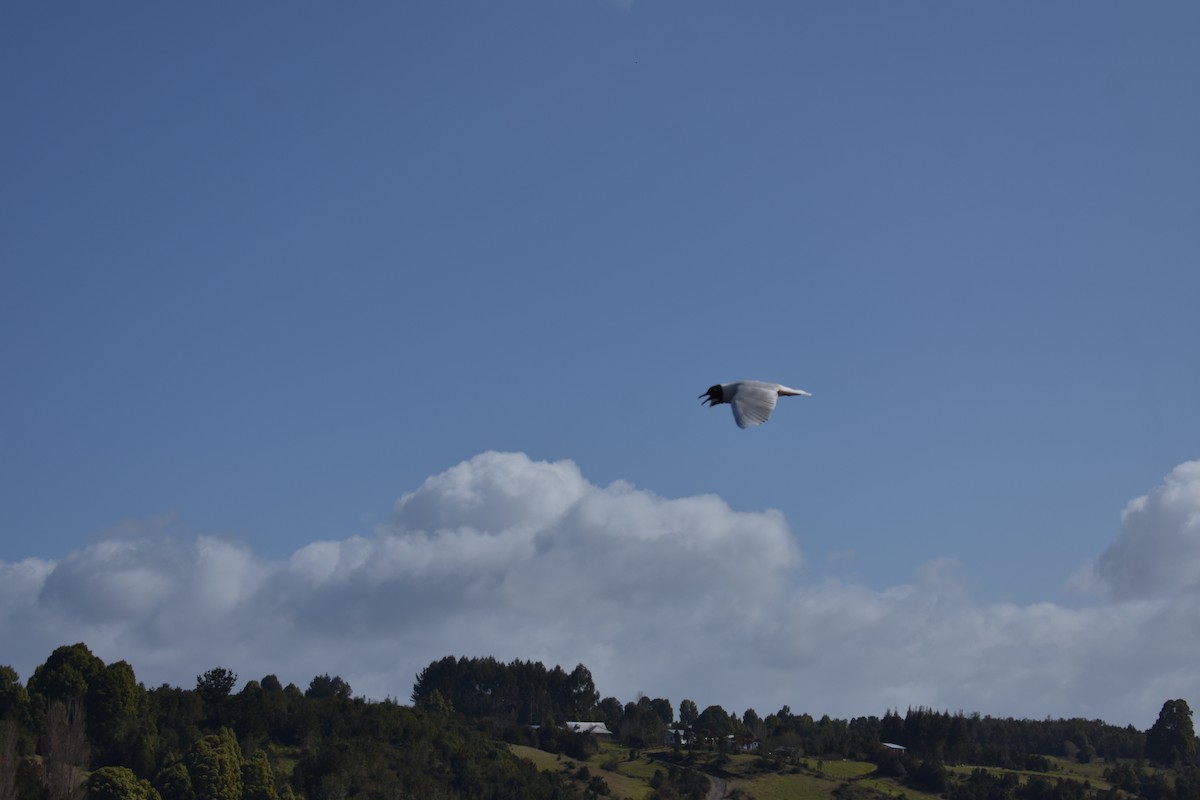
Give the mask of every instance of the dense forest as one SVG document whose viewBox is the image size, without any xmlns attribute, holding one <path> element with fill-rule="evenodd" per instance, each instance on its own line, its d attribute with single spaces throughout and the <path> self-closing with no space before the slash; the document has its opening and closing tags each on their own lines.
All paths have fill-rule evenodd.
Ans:
<svg viewBox="0 0 1200 800">
<path fill-rule="evenodd" d="M 82 643 L 58 648 L 22 686 L 12 667 L 0 667 L 0 800 L 272 800 L 356 798 L 571 798 L 578 795 L 556 778 L 511 755 L 504 742 L 461 716 L 431 714 L 389 702 L 372 702 L 352 697 L 351 687 L 339 677 L 317 676 L 304 691 L 271 675 L 249 681 L 235 694 L 237 675 L 219 666 L 200 674 L 192 690 L 165 685 L 148 690 L 137 682 L 131 665 L 121 661 L 106 665 Z"/>
<path fill-rule="evenodd" d="M 446 656 L 417 674 L 410 706 L 356 698 L 340 676 L 316 675 L 305 690 L 270 675 L 238 685 L 238 676 L 222 666 L 198 674 L 194 688 L 143 687 L 126 661 L 106 664 L 81 643 L 57 648 L 23 685 L 14 669 L 0 665 L 0 800 L 343 800 L 350 798 L 570 798 L 608 794 L 603 779 L 569 780 L 513 755 L 512 744 L 584 760 L 599 748 L 597 737 L 563 728 L 568 721 L 600 721 L 633 758 L 642 750 L 670 765 L 649 798 L 703 797 L 709 784 L 700 778 L 695 753 L 756 753 L 764 769 L 798 769 L 805 759 L 854 759 L 872 764 L 876 774 L 949 800 L 1091 798 L 1101 794 L 1076 781 L 1022 780 L 983 768 L 1052 772 L 1051 759 L 1103 763 L 1109 796 L 1173 800 L 1200 800 L 1200 774 L 1191 711 L 1184 700 L 1166 701 L 1155 725 L 1145 732 L 1096 720 L 1017 720 L 918 708 L 844 720 L 793 713 L 788 706 L 761 718 L 752 708 L 738 714 L 683 698 L 676 709 L 667 698 L 601 699 L 588 669 L 581 664 L 570 671 L 532 662 Z"/>
<path fill-rule="evenodd" d="M 411 700 L 421 709 L 450 708 L 474 719 L 489 719 L 502 726 L 538 724 L 548 718 L 557 721 L 593 719 L 601 721 L 624 743 L 644 747 L 667 742 L 672 729 L 686 730 L 697 743 L 741 747 L 757 741 L 760 747 L 823 757 L 876 758 L 882 741 L 903 745 L 912 756 L 950 763 L 967 763 L 1021 769 L 1047 755 L 1083 760 L 1144 759 L 1147 755 L 1147 735 L 1131 726 L 1122 728 L 1096 720 L 1020 720 L 942 712 L 921 708 L 847 720 L 793 713 L 788 706 L 762 718 L 751 708 L 739 716 L 715 704 L 700 711 L 692 700 L 681 700 L 677 717 L 669 699 L 644 697 L 624 704 L 609 696 L 599 701 L 590 672 L 581 664 L 568 674 L 558 667 L 548 671 L 542 664 L 517 661 L 505 665 L 492 658 L 457 658 L 450 656 L 430 665 L 418 675 Z M 1173 759 L 1164 752 L 1153 753 L 1157 761 L 1173 764 L 1187 759 L 1186 752 Z"/>
</svg>

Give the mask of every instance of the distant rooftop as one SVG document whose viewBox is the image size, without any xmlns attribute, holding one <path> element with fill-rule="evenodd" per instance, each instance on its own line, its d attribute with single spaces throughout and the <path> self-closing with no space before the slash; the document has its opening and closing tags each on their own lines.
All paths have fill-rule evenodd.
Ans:
<svg viewBox="0 0 1200 800">
<path fill-rule="evenodd" d="M 591 722 L 569 721 L 563 726 L 577 733 L 587 733 L 595 735 L 612 735 L 604 722 Z"/>
</svg>

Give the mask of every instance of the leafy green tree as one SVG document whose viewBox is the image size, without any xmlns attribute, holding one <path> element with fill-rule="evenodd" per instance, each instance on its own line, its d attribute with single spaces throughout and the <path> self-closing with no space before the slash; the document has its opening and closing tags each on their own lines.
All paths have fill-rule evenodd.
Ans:
<svg viewBox="0 0 1200 800">
<path fill-rule="evenodd" d="M 243 789 L 242 800 L 279 800 L 272 771 L 265 752 L 260 749 L 249 759 L 242 763 L 242 777 Z"/>
<path fill-rule="evenodd" d="M 92 680 L 88 701 L 88 725 L 89 735 L 97 749 L 98 763 L 105 765 L 123 765 L 130 766 L 134 759 L 132 751 L 138 728 L 140 704 L 143 692 L 136 680 L 132 667 L 126 661 L 118 661 L 103 668 Z"/>
<path fill-rule="evenodd" d="M 269 692 L 283 692 L 283 687 L 277 676 L 273 674 L 269 674 L 261 680 L 261 685 L 264 691 Z"/>
<path fill-rule="evenodd" d="M 711 705 L 701 712 L 694 725 L 694 729 L 702 736 L 707 739 L 720 741 L 725 737 L 734 733 L 733 718 L 720 705 Z"/>
<path fill-rule="evenodd" d="M 92 654 L 84 643 L 57 647 L 45 663 L 36 668 L 28 683 L 27 688 L 31 696 L 40 698 L 40 708 L 45 710 L 54 700 L 66 701 L 86 698 L 92 680 L 104 669 L 104 662 Z"/>
<path fill-rule="evenodd" d="M 881 722 L 880 733 L 880 739 L 884 742 L 903 744 L 905 733 L 905 719 L 893 710 L 889 709 L 885 714 Z"/>
<path fill-rule="evenodd" d="M 596 711 L 597 694 L 590 672 L 581 664 L 569 673 L 557 665 L 549 670 L 540 662 L 514 661 L 505 665 L 492 658 L 459 658 L 448 656 L 431 664 L 419 673 L 412 694 L 413 705 L 421 710 L 429 709 L 433 692 L 437 691 L 459 713 L 473 719 L 488 718 L 504 724 L 526 725 L 539 723 L 547 715 L 561 721 L 592 719 Z"/>
<path fill-rule="evenodd" d="M 100 768 L 91 773 L 87 782 L 88 796 L 89 800 L 161 800 L 160 795 L 149 782 L 136 776 L 132 771 L 124 767 L 110 766 Z"/>
<path fill-rule="evenodd" d="M 635 703 L 626 703 L 624 714 L 617 730 L 618 738 L 634 747 L 647 747 L 659 745 L 665 740 L 667 725 L 663 718 L 667 713 L 669 702 L 659 701 L 643 696 Z"/>
<path fill-rule="evenodd" d="M 1140 797 L 1149 800 L 1170 800 L 1174 795 L 1173 788 L 1163 772 L 1155 772 L 1147 775 L 1141 785 L 1141 792 Z"/>
<path fill-rule="evenodd" d="M 1102 777 L 1116 788 L 1134 795 L 1140 795 L 1141 781 L 1145 774 L 1143 770 L 1139 769 L 1129 762 L 1122 762 L 1106 769 Z"/>
<path fill-rule="evenodd" d="M 562 702 L 566 707 L 562 710 L 570 720 L 590 720 L 594 714 L 600 694 L 596 691 L 592 674 L 581 662 L 574 669 L 568 677 Z"/>
<path fill-rule="evenodd" d="M 206 703 L 215 704 L 229 696 L 238 679 L 237 674 L 223 667 L 215 667 L 198 676 L 196 682 L 196 691 Z"/>
<path fill-rule="evenodd" d="M 162 770 L 155 779 L 154 784 L 163 800 L 195 800 L 195 794 L 189 774 L 183 762 L 177 762 Z"/>
<path fill-rule="evenodd" d="M 1176 800 L 1197 800 L 1200 796 L 1200 769 L 1193 767 L 1188 767 L 1177 771 L 1174 788 Z"/>
<path fill-rule="evenodd" d="M 158 752 L 161 743 L 154 719 L 143 710 L 131 724 L 126 752 L 127 763 L 123 766 L 128 766 L 138 774 L 144 776 L 153 775 L 159 763 Z"/>
<path fill-rule="evenodd" d="M 327 673 L 313 678 L 308 689 L 305 693 L 305 697 L 316 698 L 328 698 L 335 697 L 343 699 L 349 699 L 352 693 L 350 685 L 338 676 L 330 677 Z"/>
<path fill-rule="evenodd" d="M 598 711 L 601 721 L 605 722 L 607 728 L 611 731 L 617 731 L 623 714 L 623 705 L 614 697 L 609 696 L 599 702 Z"/>
<path fill-rule="evenodd" d="M 662 720 L 664 726 L 668 726 L 674 721 L 674 711 L 669 700 L 665 698 L 653 698 L 650 701 L 651 710 Z"/>
<path fill-rule="evenodd" d="M 1153 761 L 1168 766 L 1175 766 L 1195 762 L 1197 746 L 1192 720 L 1192 713 L 1186 701 L 1181 699 L 1165 701 L 1156 722 L 1146 734 L 1146 756 Z"/>
<path fill-rule="evenodd" d="M 197 676 L 196 692 L 203 701 L 208 711 L 209 722 L 215 727 L 221 725 L 226 721 L 223 713 L 231 692 L 238 679 L 237 674 L 223 667 L 217 667 Z"/>
<path fill-rule="evenodd" d="M 20 682 L 18 673 L 11 666 L 5 665 L 0 665 L 0 719 L 12 719 L 24 724 L 28 721 L 30 712 L 28 692 Z"/>
<path fill-rule="evenodd" d="M 206 736 L 197 741 L 187 756 L 187 769 L 197 800 L 241 800 L 242 788 L 240 749 L 233 733 L 229 728 L 222 728 L 219 733 Z"/>
<path fill-rule="evenodd" d="M 460 713 L 433 715 L 392 702 L 374 703 L 352 698 L 306 697 L 296 686 L 280 687 L 277 679 L 251 683 L 237 696 L 230 695 L 233 674 L 223 669 L 198 677 L 196 690 L 162 686 L 148 691 L 138 684 L 128 663 L 104 666 L 81 645 L 60 649 L 32 683 L 45 689 L 57 683 L 72 690 L 57 692 L 70 698 L 50 703 L 38 758 L 34 760 L 36 728 L 9 719 L 0 721 L 0 768 L 13 748 L 4 746 L 16 729 L 16 775 L 10 786 L 0 779 L 0 800 L 83 800 L 85 790 L 97 797 L 148 800 L 331 800 L 338 797 L 412 797 L 574 800 L 584 794 L 553 773 L 541 773 L 492 738 L 492 726 L 464 722 Z M 586 670 L 567 671 L 528 661 L 504 665 L 491 658 L 461 661 L 448 686 L 477 709 L 492 709 L 499 719 L 515 719 L 521 709 L 541 711 L 541 718 L 564 719 L 564 710 L 582 708 L 593 696 Z M 102 764 L 87 785 L 88 728 L 107 738 L 115 732 L 127 740 L 122 763 Z M 646 699 L 633 706 L 640 718 L 659 725 L 666 702 Z M 267 756 L 275 746 L 287 749 L 288 779 L 277 781 Z M 559 749 L 578 746 L 580 758 L 595 746 L 592 738 L 556 732 Z M 0 670 L 0 694 L 19 695 L 16 673 Z M 211 704 L 221 706 L 230 727 L 213 734 Z M 349 688 L 331 678 L 325 686 L 348 696 Z M 254 756 L 242 761 L 239 739 Z M 154 775 L 152 790 L 136 780 Z M 45 784 L 49 771 L 54 773 L 52 793 Z M 593 780 L 590 790 L 600 792 L 604 785 Z M 430 687 L 435 706 L 440 687 Z"/>
<path fill-rule="evenodd" d="M 556 722 L 552 717 L 546 716 L 538 728 L 538 748 L 544 751 L 556 753 L 559 752 L 559 746 L 558 739 L 560 731 Z"/>
<path fill-rule="evenodd" d="M 909 784 L 920 790 L 936 794 L 945 791 L 947 785 L 948 775 L 946 768 L 940 761 L 932 760 L 926 760 L 919 763 L 912 771 L 909 776 Z"/>
<path fill-rule="evenodd" d="M 679 710 L 679 721 L 685 725 L 690 727 L 694 725 L 699 715 L 699 711 L 696 703 L 689 699 L 684 699 L 680 701 Z"/>
<path fill-rule="evenodd" d="M 426 709 L 429 713 L 436 715 L 445 716 L 453 713 L 453 709 L 450 703 L 444 698 L 439 690 L 435 689 L 430 695 L 427 702 Z"/>
</svg>

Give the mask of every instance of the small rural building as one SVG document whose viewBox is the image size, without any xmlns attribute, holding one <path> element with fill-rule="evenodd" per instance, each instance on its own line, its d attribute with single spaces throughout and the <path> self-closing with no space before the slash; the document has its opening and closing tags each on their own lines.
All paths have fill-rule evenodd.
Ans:
<svg viewBox="0 0 1200 800">
<path fill-rule="evenodd" d="M 564 727 L 576 733 L 584 733 L 596 736 L 612 736 L 612 732 L 607 728 L 605 722 L 569 721 L 564 724 Z"/>
</svg>

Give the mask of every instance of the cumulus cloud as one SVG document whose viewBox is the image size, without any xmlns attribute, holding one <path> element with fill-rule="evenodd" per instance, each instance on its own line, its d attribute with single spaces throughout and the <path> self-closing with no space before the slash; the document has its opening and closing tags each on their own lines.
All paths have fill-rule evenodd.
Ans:
<svg viewBox="0 0 1200 800">
<path fill-rule="evenodd" d="M 1196 696 L 1200 605 L 1177 594 L 1123 592 L 1121 602 L 1074 610 L 1046 602 L 1029 606 L 973 603 L 954 560 L 935 559 L 899 585 L 878 589 L 836 581 L 806 582 L 800 545 L 780 512 L 737 512 L 715 495 L 669 499 L 624 483 L 594 486 L 571 461 L 537 462 L 522 454 L 488 452 L 434 476 L 397 501 L 392 520 L 370 535 L 309 543 L 281 562 L 262 559 L 243 544 L 211 536 L 176 539 L 160 526 L 132 527 L 58 561 L 0 562 L 0 662 L 15 665 L 25 678 L 57 645 L 84 640 L 104 661 L 128 660 L 144 682 L 188 685 L 204 669 L 224 665 L 249 680 L 271 673 L 304 686 L 317 673 L 339 674 L 361 695 L 407 699 L 416 671 L 443 655 L 490 655 L 590 667 L 601 693 L 629 701 L 639 693 L 768 713 L 787 703 L 795 710 L 850 716 L 918 705 L 1018 716 L 1087 716 L 1147 726 L 1165 698 Z M 1140 516 L 1177 529 L 1156 536 L 1182 546 L 1189 542 L 1186 464 L 1159 489 L 1131 504 L 1125 520 Z M 1111 551 L 1119 549 L 1129 530 L 1148 537 L 1149 522 L 1126 526 Z M 1104 554 L 1096 572 L 1115 582 Z"/>
<path fill-rule="evenodd" d="M 1122 512 L 1119 538 L 1095 561 L 1094 574 L 1116 599 L 1158 597 L 1200 589 L 1200 461 L 1189 461 L 1179 465 L 1152 491 L 1131 501 Z"/>
</svg>

